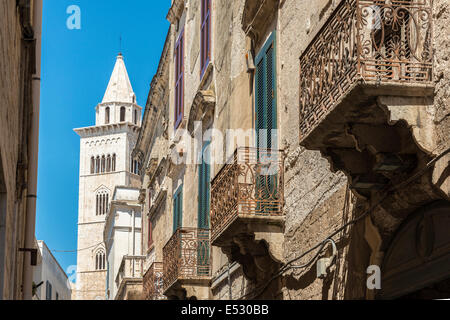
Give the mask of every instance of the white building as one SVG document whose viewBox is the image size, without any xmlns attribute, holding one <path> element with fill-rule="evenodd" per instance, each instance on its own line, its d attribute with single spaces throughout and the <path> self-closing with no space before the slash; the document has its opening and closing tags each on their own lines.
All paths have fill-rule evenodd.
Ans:
<svg viewBox="0 0 450 320">
<path fill-rule="evenodd" d="M 81 137 L 80 156 L 79 200 L 78 241 L 77 276 L 74 300 L 95 300 L 106 299 L 106 252 L 103 237 L 106 216 L 108 212 L 113 192 L 116 186 L 139 187 L 138 165 L 131 160 L 131 154 L 135 145 L 140 128 L 142 108 L 136 104 L 136 98 L 131 85 L 124 62 L 123 56 L 119 54 L 105 94 L 103 100 L 96 108 L 96 122 L 95 126 L 73 130 Z"/>
<path fill-rule="evenodd" d="M 71 285 L 66 274 L 48 248 L 44 241 L 37 241 L 38 252 L 37 265 L 33 269 L 33 285 L 37 287 L 34 291 L 33 300 L 71 300 Z"/>
<path fill-rule="evenodd" d="M 141 248 L 141 206 L 139 202 L 140 189 L 125 187 L 116 187 L 114 193 L 111 203 L 110 210 L 107 217 L 104 233 L 104 237 L 106 246 L 107 264 L 107 278 L 106 280 L 107 298 L 113 300 L 126 290 L 125 286 L 142 284 L 142 268 L 141 264 L 145 258 L 141 256 L 142 251 Z"/>
</svg>

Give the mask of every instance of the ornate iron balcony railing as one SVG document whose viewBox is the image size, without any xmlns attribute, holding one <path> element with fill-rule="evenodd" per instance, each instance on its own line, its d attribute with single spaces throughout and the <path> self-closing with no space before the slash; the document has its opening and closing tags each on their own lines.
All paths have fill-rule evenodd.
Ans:
<svg viewBox="0 0 450 320">
<path fill-rule="evenodd" d="M 302 140 L 311 132 L 357 82 L 371 83 L 377 85 L 384 83 L 391 84 L 432 84 L 432 0 L 342 0 L 331 16 L 301 56 L 300 61 L 300 131 Z"/>
<path fill-rule="evenodd" d="M 216 176 L 212 182 L 211 189 L 211 216 L 212 238 L 213 240 L 236 219 L 241 215 L 268 216 L 279 216 L 283 215 L 284 196 L 284 156 L 283 151 L 244 147 L 236 150 L 232 159 L 221 170 Z"/>
<path fill-rule="evenodd" d="M 163 294 L 163 263 L 158 262 L 154 262 L 150 267 L 145 274 L 143 278 L 143 283 L 144 295 L 146 300 L 166 300 L 166 298 Z"/>
<path fill-rule="evenodd" d="M 163 248 L 163 282 L 164 292 L 168 289 L 178 280 L 197 280 L 206 279 L 211 276 L 210 238 L 210 231 L 205 229 L 183 228 L 179 228 Z"/>
</svg>

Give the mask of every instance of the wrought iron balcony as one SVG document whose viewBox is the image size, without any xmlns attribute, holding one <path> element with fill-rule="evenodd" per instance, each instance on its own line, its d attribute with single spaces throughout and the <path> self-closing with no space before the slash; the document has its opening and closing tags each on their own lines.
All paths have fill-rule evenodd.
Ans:
<svg viewBox="0 0 450 320">
<path fill-rule="evenodd" d="M 209 281 L 211 274 L 210 239 L 210 231 L 205 229 L 185 228 L 179 228 L 163 248 L 163 284 L 164 292 L 170 289 L 177 282 L 181 285 L 188 283 L 190 284 L 206 280 Z"/>
<path fill-rule="evenodd" d="M 432 82 L 432 0 L 342 0 L 331 16 L 301 56 L 300 61 L 300 128 L 301 140 L 305 139 L 338 104 L 360 83 L 366 86 L 390 88 L 390 95 L 403 95 L 399 92 L 409 90 L 409 94 L 421 94 L 416 87 L 429 88 Z"/>
<path fill-rule="evenodd" d="M 163 263 L 158 262 L 154 262 L 150 267 L 145 274 L 143 278 L 143 284 L 144 296 L 146 300 L 164 300 L 167 298 L 163 294 Z"/>
<path fill-rule="evenodd" d="M 211 216 L 212 238 L 213 241 L 231 224 L 240 217 L 279 217 L 283 215 L 284 195 L 284 156 L 282 151 L 253 148 L 238 148 L 231 159 L 216 176 L 212 182 L 211 189 Z"/>
</svg>

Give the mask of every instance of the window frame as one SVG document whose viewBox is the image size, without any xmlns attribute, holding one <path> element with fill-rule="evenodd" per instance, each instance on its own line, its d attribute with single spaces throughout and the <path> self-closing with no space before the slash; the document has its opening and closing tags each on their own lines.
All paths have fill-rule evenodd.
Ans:
<svg viewBox="0 0 450 320">
<path fill-rule="evenodd" d="M 173 205 L 173 233 L 177 232 L 178 229 L 182 228 L 183 222 L 183 185 L 181 185 L 174 194 L 172 203 Z"/>
<path fill-rule="evenodd" d="M 185 68 L 184 63 L 184 50 L 185 44 L 184 29 L 182 29 L 176 42 L 174 51 L 175 59 L 174 57 L 175 65 L 175 94 L 174 117 L 174 126 L 175 130 L 179 128 L 184 116 L 184 72 Z"/>
<path fill-rule="evenodd" d="M 277 91 L 277 59 L 276 34 L 277 30 L 273 30 L 259 51 L 255 59 L 255 63 L 254 90 L 253 89 L 254 95 L 255 130 L 256 134 L 255 140 L 258 148 L 260 147 L 260 142 L 259 140 L 260 136 L 258 130 L 258 89 L 258 65 L 262 62 L 264 63 L 266 59 L 268 50 L 272 47 L 273 49 L 273 67 L 273 84 L 272 82 L 273 95 L 272 120 L 273 124 L 276 130 L 278 127 L 278 114 Z M 270 131 L 271 143 L 271 149 L 277 149 L 278 144 L 277 137 L 273 141 Z M 263 107 L 267 109 L 267 95 L 264 88 L 263 93 Z M 263 85 L 267 87 L 267 71 L 265 67 L 263 69 L 264 72 L 263 77 Z M 267 130 L 273 130 L 274 128 L 267 128 Z M 269 110 L 267 110 L 266 115 Z M 266 148 L 269 146 L 265 146 Z"/>
<path fill-rule="evenodd" d="M 212 0 L 202 0 L 201 7 L 201 19 L 200 32 L 201 36 L 200 53 L 201 57 L 200 58 L 200 78 L 203 78 L 205 72 L 207 67 L 211 60 L 211 55 L 212 47 L 211 49 L 212 38 L 211 34 L 212 24 Z"/>
<path fill-rule="evenodd" d="M 211 172 L 211 165 L 205 161 L 205 152 L 207 151 L 206 159 L 207 157 L 209 162 L 211 154 L 209 149 L 211 142 L 209 141 L 205 141 L 202 148 L 201 162 L 198 168 L 199 173 L 198 177 L 199 181 L 198 194 L 198 229 L 210 229 L 210 210 Z M 201 224 L 204 214 L 206 217 L 205 225 Z M 206 197 L 206 199 L 203 198 Z"/>
</svg>

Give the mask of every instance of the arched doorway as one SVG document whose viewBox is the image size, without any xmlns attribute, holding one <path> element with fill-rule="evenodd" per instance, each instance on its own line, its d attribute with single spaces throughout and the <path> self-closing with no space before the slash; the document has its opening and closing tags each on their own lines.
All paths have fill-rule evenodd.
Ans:
<svg viewBox="0 0 450 320">
<path fill-rule="evenodd" d="M 385 256 L 382 269 L 382 286 L 379 298 L 384 299 L 411 298 L 426 299 L 441 299 L 450 298 L 450 202 L 441 201 L 432 204 L 421 209 L 416 213 L 400 228 L 393 240 Z"/>
</svg>

